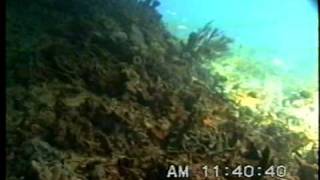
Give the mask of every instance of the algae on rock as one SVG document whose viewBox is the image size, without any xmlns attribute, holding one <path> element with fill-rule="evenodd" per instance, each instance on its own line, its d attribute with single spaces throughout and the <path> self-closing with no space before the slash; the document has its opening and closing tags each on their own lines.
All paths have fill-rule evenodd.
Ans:
<svg viewBox="0 0 320 180">
<path fill-rule="evenodd" d="M 202 66 L 209 59 L 214 59 L 226 53 L 230 39 L 220 34 L 208 24 L 197 33 L 191 34 L 188 43 L 181 42 L 167 31 L 161 21 L 161 16 L 155 9 L 159 1 L 115 0 L 106 1 L 94 0 L 86 2 L 75 0 L 69 2 L 38 0 L 27 3 L 22 14 L 17 13 L 22 9 L 16 0 L 7 2 L 8 30 L 7 67 L 8 71 L 7 102 L 7 178 L 14 179 L 22 178 L 29 179 L 151 179 L 163 177 L 170 163 L 178 164 L 187 163 L 193 164 L 224 165 L 253 163 L 260 164 L 265 156 L 259 154 L 266 147 L 270 148 L 270 159 L 278 159 L 285 152 L 277 154 L 272 140 L 266 141 L 261 134 L 250 132 L 256 128 L 253 124 L 240 120 L 244 117 L 258 120 L 259 116 L 241 110 L 236 103 L 225 97 L 223 86 L 224 76 L 210 76 L 210 72 Z M 291 142 L 290 134 L 283 133 L 284 129 L 270 127 L 270 130 L 285 136 L 280 142 Z M 291 147 L 284 147 L 288 152 L 292 152 Z M 29 26 L 39 30 L 33 33 Z M 259 155 L 252 159 L 251 154 Z M 38 20 L 47 17 L 46 21 Z M 302 144 L 296 144 L 298 149 Z M 293 163 L 293 169 L 298 167 Z M 17 29 L 20 25 L 25 28 Z M 27 27 L 24 20 L 28 20 Z"/>
</svg>

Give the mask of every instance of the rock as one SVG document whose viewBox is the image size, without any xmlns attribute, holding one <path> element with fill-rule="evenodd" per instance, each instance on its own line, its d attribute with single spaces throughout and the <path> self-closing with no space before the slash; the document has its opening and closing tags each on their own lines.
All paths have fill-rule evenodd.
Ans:
<svg viewBox="0 0 320 180">
<path fill-rule="evenodd" d="M 311 93 L 307 91 L 304 90 L 299 93 L 299 94 L 301 98 L 303 98 L 307 99 L 311 97 Z"/>
<path fill-rule="evenodd" d="M 151 45 L 152 52 L 153 52 L 157 55 L 161 55 L 165 54 L 166 51 L 164 47 L 162 47 L 160 43 L 156 42 L 151 42 L 150 47 Z"/>
<path fill-rule="evenodd" d="M 38 138 L 34 138 L 28 141 L 23 144 L 24 155 L 28 156 L 31 160 L 37 159 L 56 160 L 60 159 L 62 156 L 62 154 L 55 148 L 46 142 Z"/>
<path fill-rule="evenodd" d="M 300 166 L 298 172 L 298 176 L 301 178 L 299 179 L 318 180 L 318 174 L 319 168 L 317 164 L 310 164 L 305 161 L 305 160 L 298 157 L 295 158 Z"/>
<path fill-rule="evenodd" d="M 115 43 L 122 43 L 127 41 L 128 39 L 128 37 L 126 33 L 121 31 L 117 31 L 119 32 L 112 32 L 110 36 L 111 40 Z"/>
<path fill-rule="evenodd" d="M 169 38 L 167 41 L 167 42 L 169 46 L 169 48 L 168 49 L 170 54 L 178 54 L 182 52 L 182 47 L 180 42 L 172 38 Z"/>
<path fill-rule="evenodd" d="M 103 165 L 99 164 L 100 165 L 95 165 L 94 169 L 91 175 L 92 179 L 95 180 L 102 180 L 106 179 L 106 175 Z"/>
<path fill-rule="evenodd" d="M 131 26 L 131 30 L 129 38 L 130 38 L 131 42 L 142 49 L 146 49 L 147 47 L 145 40 L 144 35 L 140 29 L 134 24 Z"/>
</svg>

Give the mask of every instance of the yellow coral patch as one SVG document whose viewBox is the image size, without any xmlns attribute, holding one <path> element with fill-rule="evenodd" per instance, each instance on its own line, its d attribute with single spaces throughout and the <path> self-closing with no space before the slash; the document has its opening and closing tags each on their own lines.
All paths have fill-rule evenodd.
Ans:
<svg viewBox="0 0 320 180">
<path fill-rule="evenodd" d="M 215 123 L 213 119 L 207 117 L 202 120 L 204 121 L 202 121 L 205 126 L 213 128 L 215 127 Z"/>
<path fill-rule="evenodd" d="M 240 95 L 235 98 L 240 102 L 240 105 L 245 106 L 246 106 L 253 109 L 257 107 L 258 105 L 262 104 L 262 100 L 260 99 L 251 97 L 247 95 Z"/>
</svg>

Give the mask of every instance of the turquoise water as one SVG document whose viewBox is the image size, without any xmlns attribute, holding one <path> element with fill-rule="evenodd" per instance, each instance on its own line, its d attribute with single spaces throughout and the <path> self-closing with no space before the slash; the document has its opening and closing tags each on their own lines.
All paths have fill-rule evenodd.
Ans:
<svg viewBox="0 0 320 180">
<path fill-rule="evenodd" d="M 316 3 L 310 0 L 260 0 L 258 1 L 248 0 L 162 0 L 158 9 L 163 16 L 164 21 L 172 32 L 176 35 L 182 38 L 187 38 L 189 33 L 196 30 L 201 27 L 209 21 L 214 20 L 213 25 L 217 27 L 228 36 L 235 40 L 235 46 L 242 46 L 251 50 L 252 54 L 260 58 L 276 65 L 286 67 L 282 69 L 288 71 L 288 75 L 304 78 L 313 79 L 317 76 L 318 56 L 318 17 Z"/>
</svg>

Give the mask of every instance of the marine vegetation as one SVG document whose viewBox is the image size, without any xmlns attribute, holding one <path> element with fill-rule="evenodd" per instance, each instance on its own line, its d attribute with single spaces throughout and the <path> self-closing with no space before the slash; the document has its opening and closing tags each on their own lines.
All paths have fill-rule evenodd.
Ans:
<svg viewBox="0 0 320 180">
<path fill-rule="evenodd" d="M 191 34 L 187 42 L 183 42 L 167 31 L 156 8 L 160 3 L 155 0 L 92 0 L 88 1 L 76 0 L 65 1 L 59 0 L 46 0 L 22 1 L 12 0 L 6 2 L 6 30 L 6 64 L 6 139 L 6 179 L 73 180 L 79 179 L 100 180 L 166 179 L 166 175 L 169 165 L 190 165 L 195 172 L 204 165 L 213 166 L 217 165 L 233 167 L 247 164 L 258 165 L 265 168 L 271 165 L 286 165 L 287 169 L 286 179 L 317 180 L 317 145 L 306 151 L 301 151 L 307 145 L 313 142 L 304 134 L 291 131 L 287 126 L 271 123 L 260 125 L 263 121 L 272 120 L 273 116 L 265 116 L 237 102 L 228 95 L 225 86 L 227 78 L 217 71 L 213 73 L 202 65 L 217 61 L 228 52 L 231 41 L 208 23 L 204 28 Z M 205 179 L 201 173 L 193 173 L 189 179 Z M 206 179 L 232 179 L 223 175 Z M 262 177 L 256 176 L 251 179 L 277 179 L 274 177 Z"/>
</svg>

